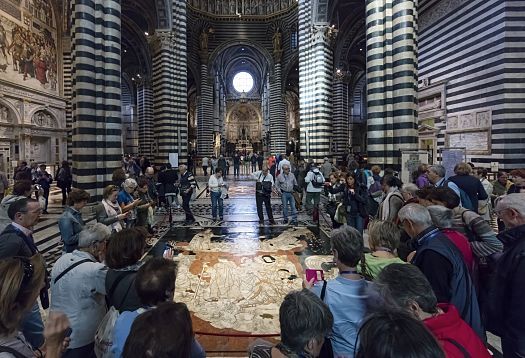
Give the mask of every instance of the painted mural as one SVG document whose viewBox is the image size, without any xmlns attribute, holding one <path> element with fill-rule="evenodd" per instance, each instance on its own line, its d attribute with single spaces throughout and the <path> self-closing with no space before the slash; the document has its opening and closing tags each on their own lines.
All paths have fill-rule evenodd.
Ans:
<svg viewBox="0 0 525 358">
<path fill-rule="evenodd" d="M 58 95 L 57 54 L 57 48 L 56 44 L 57 34 L 52 8 L 48 0 L 0 0 L 0 78 L 17 84 Z"/>
</svg>

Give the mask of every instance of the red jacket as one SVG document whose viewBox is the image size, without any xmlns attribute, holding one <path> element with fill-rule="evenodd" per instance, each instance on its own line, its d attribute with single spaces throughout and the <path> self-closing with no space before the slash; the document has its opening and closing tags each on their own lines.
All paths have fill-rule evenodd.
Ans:
<svg viewBox="0 0 525 358">
<path fill-rule="evenodd" d="M 465 263 L 470 273 L 472 274 L 474 264 L 474 260 L 472 250 L 468 238 L 459 232 L 455 230 L 451 229 L 443 229 L 441 230 L 449 239 L 459 250 L 462 254 Z"/>
<path fill-rule="evenodd" d="M 439 341 L 445 353 L 447 358 L 464 358 L 465 356 L 460 347 L 462 347 L 468 352 L 471 357 L 482 358 L 491 358 L 491 356 L 481 340 L 468 324 L 460 318 L 459 313 L 453 305 L 449 304 L 438 304 L 438 306 L 444 313 L 438 315 L 424 320 L 423 322 Z"/>
</svg>

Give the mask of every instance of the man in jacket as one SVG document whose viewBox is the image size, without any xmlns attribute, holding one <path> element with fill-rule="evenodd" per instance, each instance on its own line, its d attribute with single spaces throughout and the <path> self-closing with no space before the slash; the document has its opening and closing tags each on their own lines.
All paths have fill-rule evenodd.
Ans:
<svg viewBox="0 0 525 358">
<path fill-rule="evenodd" d="M 190 225 L 194 223 L 195 219 L 191 211 L 190 204 L 189 205 L 193 192 L 196 188 L 196 182 L 194 177 L 192 173 L 188 171 L 186 165 L 183 164 L 179 166 L 180 180 L 180 193 L 184 202 L 182 206 L 185 212 L 186 218 L 186 224 Z"/>
<path fill-rule="evenodd" d="M 305 204 L 306 210 L 309 215 L 312 214 L 314 222 L 317 222 L 319 218 L 319 206 L 321 193 L 323 189 L 325 180 L 324 176 L 316 165 L 312 163 L 310 171 L 306 174 L 305 179 L 305 184 L 307 185 L 306 192 L 306 202 Z"/>
<path fill-rule="evenodd" d="M 398 217 L 403 228 L 412 239 L 415 247 L 416 253 L 411 262 L 421 270 L 428 280 L 437 298 L 439 303 L 451 303 L 457 308 L 461 316 L 473 329 L 481 339 L 485 341 L 485 333 L 482 326 L 476 292 L 471 278 L 460 251 L 439 229 L 434 226 L 428 209 L 418 204 L 410 204 L 403 207 L 398 213 Z"/>
<path fill-rule="evenodd" d="M 30 257 L 37 253 L 38 251 L 32 235 L 32 228 L 38 221 L 42 212 L 38 201 L 27 198 L 20 198 L 12 203 L 8 209 L 9 218 L 13 221 L 4 230 L 0 235 L 0 259 L 16 256 Z M 23 320 L 22 329 L 25 337 L 35 349 L 40 347 L 44 342 L 43 331 L 44 327 L 40 312 L 38 303 L 35 303 L 32 309 Z"/>
<path fill-rule="evenodd" d="M 293 195 L 294 187 L 297 186 L 297 181 L 293 173 L 291 173 L 289 164 L 284 164 L 282 167 L 282 171 L 277 177 L 276 181 L 276 185 L 277 191 L 281 194 L 283 209 L 284 224 L 288 224 L 288 203 L 290 206 L 292 217 L 291 225 L 297 225 L 297 213 L 295 205 L 295 200 Z"/>
<path fill-rule="evenodd" d="M 261 226 L 264 222 L 264 217 L 262 209 L 262 204 L 264 203 L 270 224 L 274 225 L 275 222 L 271 205 L 271 195 L 274 182 L 273 178 L 269 171 L 268 167 L 263 167 L 262 171 L 253 172 L 252 177 L 257 180 L 256 189 L 256 204 L 257 212 L 259 219 L 259 223 Z"/>
<path fill-rule="evenodd" d="M 525 193 L 514 193 L 506 196 L 498 201 L 495 210 L 496 215 L 503 221 L 507 230 L 499 234 L 498 238 L 504 243 L 504 252 L 497 262 L 494 278 L 491 282 L 487 303 L 488 309 L 488 330 L 501 336 L 504 357 L 525 357 L 525 288 L 524 284 L 525 280 Z"/>
</svg>

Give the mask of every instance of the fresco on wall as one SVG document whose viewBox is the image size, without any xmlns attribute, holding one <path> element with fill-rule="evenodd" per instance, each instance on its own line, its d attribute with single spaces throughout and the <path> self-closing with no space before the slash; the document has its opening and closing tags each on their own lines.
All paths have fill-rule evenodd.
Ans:
<svg viewBox="0 0 525 358">
<path fill-rule="evenodd" d="M 56 40 L 57 33 L 52 10 L 48 0 L 0 0 L 0 78 L 11 82 L 38 90 L 41 90 L 58 95 L 57 54 Z"/>
</svg>

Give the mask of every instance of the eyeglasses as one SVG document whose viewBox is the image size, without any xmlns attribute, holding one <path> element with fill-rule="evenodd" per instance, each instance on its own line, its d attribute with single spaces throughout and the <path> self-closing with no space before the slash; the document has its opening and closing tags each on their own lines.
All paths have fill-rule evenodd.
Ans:
<svg viewBox="0 0 525 358">
<path fill-rule="evenodd" d="M 502 208 L 504 209 L 496 210 L 495 209 L 494 213 L 497 217 L 501 217 L 502 213 L 508 209 L 510 208 Z"/>
</svg>

